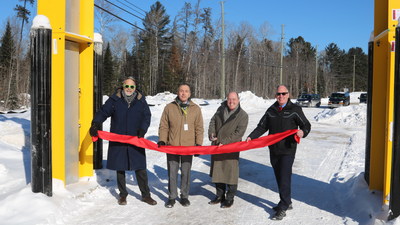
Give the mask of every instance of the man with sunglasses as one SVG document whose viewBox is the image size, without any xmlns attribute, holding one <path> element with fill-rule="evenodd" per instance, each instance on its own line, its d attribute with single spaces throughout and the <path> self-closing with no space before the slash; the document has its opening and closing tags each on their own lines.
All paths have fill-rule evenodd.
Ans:
<svg viewBox="0 0 400 225">
<path fill-rule="evenodd" d="M 149 107 L 145 99 L 145 96 L 136 89 L 136 82 L 134 78 L 128 77 L 122 82 L 122 87 L 117 89 L 116 91 L 95 114 L 90 131 L 90 136 L 97 136 L 102 123 L 110 116 L 111 120 L 110 132 L 118 134 L 136 136 L 139 138 L 143 138 L 150 124 L 151 114 Z M 107 169 L 116 170 L 117 176 L 117 183 L 119 191 L 119 195 L 118 204 L 123 205 L 127 204 L 126 200 L 128 193 L 126 187 L 125 170 L 134 170 L 136 175 L 138 185 L 141 192 L 142 201 L 150 205 L 156 205 L 157 203 L 150 195 L 146 166 L 146 158 L 145 149 L 129 144 L 110 141 L 107 158 Z"/>
<path fill-rule="evenodd" d="M 283 85 L 278 85 L 275 97 L 277 101 L 271 106 L 267 110 L 255 129 L 250 134 L 247 139 L 247 141 L 257 138 L 269 130 L 269 134 L 273 134 L 282 132 L 293 129 L 300 129 L 296 134 L 299 138 L 303 138 L 307 136 L 311 129 L 311 125 L 304 114 L 301 107 L 294 104 L 290 101 L 288 88 Z M 292 209 L 291 192 L 291 185 L 292 167 L 295 157 L 297 145 L 294 136 L 290 136 L 273 145 L 269 146 L 270 152 L 270 161 L 274 171 L 275 176 L 278 186 L 280 201 L 273 209 L 276 213 L 270 218 L 273 220 L 282 220 L 286 215 L 286 210 Z"/>
</svg>

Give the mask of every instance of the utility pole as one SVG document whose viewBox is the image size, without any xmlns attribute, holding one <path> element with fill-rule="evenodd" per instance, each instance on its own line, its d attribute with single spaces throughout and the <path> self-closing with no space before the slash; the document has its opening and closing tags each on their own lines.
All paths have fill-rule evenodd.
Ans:
<svg viewBox="0 0 400 225">
<path fill-rule="evenodd" d="M 355 63 L 356 55 L 354 55 L 353 58 L 353 92 L 355 92 Z"/>
<path fill-rule="evenodd" d="M 282 84 L 283 70 L 283 57 L 284 41 L 284 24 L 282 24 L 281 27 L 282 27 L 281 36 L 281 51 L 280 66 L 280 84 Z"/>
<path fill-rule="evenodd" d="M 225 97 L 225 61 L 224 38 L 224 3 L 225 2 L 221 1 L 221 24 L 222 28 L 221 41 L 221 70 L 220 89 L 220 95 L 221 99 L 224 99 Z"/>
<path fill-rule="evenodd" d="M 317 84 L 318 84 L 317 78 L 318 72 L 318 45 L 316 45 L 316 49 L 315 64 L 315 94 L 318 94 Z"/>
</svg>

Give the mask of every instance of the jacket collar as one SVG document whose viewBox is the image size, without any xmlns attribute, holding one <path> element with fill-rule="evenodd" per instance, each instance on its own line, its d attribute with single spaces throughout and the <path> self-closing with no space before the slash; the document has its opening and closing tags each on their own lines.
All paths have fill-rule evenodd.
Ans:
<svg viewBox="0 0 400 225">
<path fill-rule="evenodd" d="M 122 98 L 123 98 L 122 93 L 123 89 L 121 88 L 117 88 L 115 92 L 112 96 L 109 97 L 112 98 L 116 100 Z M 136 99 L 138 100 L 142 100 L 142 98 L 144 98 L 143 94 L 138 90 L 135 90 L 137 94 Z"/>
<path fill-rule="evenodd" d="M 177 96 L 174 101 L 171 103 L 175 103 L 177 106 L 182 107 L 181 104 L 181 102 Z M 194 103 L 189 97 L 187 105 L 188 106 L 194 105 Z"/>
<path fill-rule="evenodd" d="M 293 104 L 290 99 L 289 97 L 288 100 L 284 107 L 286 109 L 288 109 L 292 107 L 293 105 Z M 273 104 L 273 107 L 277 110 L 278 110 L 279 104 L 277 101 Z"/>
<path fill-rule="evenodd" d="M 218 110 L 219 116 L 221 119 L 221 121 L 223 121 L 224 115 L 224 110 L 228 109 L 227 102 L 225 101 L 221 103 L 221 110 Z M 222 124 L 224 124 L 228 122 L 237 116 L 237 114 L 241 111 L 241 107 L 240 103 L 239 103 L 237 108 L 235 112 Z"/>
</svg>

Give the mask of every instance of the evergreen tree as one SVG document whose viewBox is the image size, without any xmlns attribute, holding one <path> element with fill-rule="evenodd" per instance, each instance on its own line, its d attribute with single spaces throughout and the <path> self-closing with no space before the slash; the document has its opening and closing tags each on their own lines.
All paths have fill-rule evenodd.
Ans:
<svg viewBox="0 0 400 225">
<path fill-rule="evenodd" d="M 12 82 L 13 74 L 13 66 L 14 62 L 13 59 L 15 55 L 15 44 L 12 35 L 11 26 L 8 20 L 5 31 L 1 39 L 0 54 L 0 80 L 1 84 L 0 93 L 0 100 L 5 100 L 7 106 L 7 100 L 11 99 L 11 95 L 16 95 L 16 88 L 12 88 L 11 85 L 15 86 L 17 82 Z M 17 99 L 17 96 L 12 96 L 12 99 Z"/>
<path fill-rule="evenodd" d="M 29 17 L 31 13 L 30 12 L 26 7 L 26 3 L 29 2 L 32 6 L 34 2 L 34 0 L 18 0 L 25 3 L 24 4 L 23 6 L 18 4 L 16 6 L 14 9 L 17 13 L 17 17 L 22 19 L 21 27 L 21 31 L 20 40 L 21 42 L 22 36 L 22 35 L 24 24 L 29 22 Z"/>
<path fill-rule="evenodd" d="M 348 88 L 349 83 L 343 80 L 345 63 L 345 51 L 340 49 L 335 43 L 330 43 L 325 49 L 325 55 L 323 58 L 324 63 L 323 66 L 325 73 L 325 79 L 327 88 L 325 93 L 329 95 L 331 92 L 342 91 L 346 87 Z"/>
<path fill-rule="evenodd" d="M 143 24 L 145 31 L 141 33 L 141 45 L 139 49 L 140 53 L 142 62 L 141 65 L 143 69 L 141 70 L 144 74 L 141 75 L 145 79 L 141 81 L 144 86 L 145 91 L 150 94 L 154 94 L 158 92 L 161 85 L 165 79 L 166 74 L 163 73 L 167 71 L 164 67 L 168 65 L 165 61 L 167 53 L 170 52 L 171 42 L 171 35 L 168 36 L 169 29 L 167 26 L 170 21 L 165 8 L 158 0 L 156 3 L 152 5 L 150 11 L 146 15 Z"/>
<path fill-rule="evenodd" d="M 0 66 L 1 70 L 10 69 L 12 60 L 12 57 L 15 50 L 15 45 L 12 37 L 12 33 L 10 23 L 8 20 L 5 31 L 1 39 L 0 54 Z M 0 78 L 4 78 L 6 77 L 2 77 Z M 6 76 L 5 73 L 4 76 Z"/>
<path fill-rule="evenodd" d="M 165 84 L 165 90 L 172 92 L 176 89 L 179 84 L 183 82 L 183 71 L 181 67 L 181 57 L 180 52 L 177 46 L 178 45 L 173 45 L 171 49 L 171 53 L 169 59 L 168 71 L 169 76 L 165 76 L 164 79 L 163 83 Z"/>
<path fill-rule="evenodd" d="M 308 93 L 313 89 L 313 85 L 316 76 L 311 76 L 311 73 L 309 71 L 315 68 L 315 60 L 316 50 L 312 46 L 310 42 L 305 41 L 303 37 L 300 36 L 296 38 L 291 38 L 287 44 L 289 48 L 288 51 L 288 59 L 291 66 L 293 70 L 293 78 L 288 82 L 291 82 L 291 86 L 294 95 L 302 93 Z"/>
<path fill-rule="evenodd" d="M 214 29 L 211 23 L 212 23 L 211 14 L 211 8 L 205 8 L 204 7 L 203 12 L 200 16 L 200 19 L 203 25 L 202 27 L 204 31 L 203 36 L 203 49 L 209 49 L 210 46 L 213 38 L 214 36 Z"/>
<path fill-rule="evenodd" d="M 350 48 L 345 57 L 346 59 L 346 74 L 350 74 L 349 75 L 351 86 L 348 87 L 353 87 L 353 77 L 355 71 L 355 80 L 354 84 L 355 86 L 355 90 L 350 89 L 352 90 L 350 91 L 366 91 L 367 89 L 368 77 L 368 56 L 364 53 L 362 49 L 358 47 L 354 47 L 356 48 Z"/>
<path fill-rule="evenodd" d="M 6 102 L 6 107 L 11 110 L 17 109 L 20 108 L 20 104 L 16 87 L 17 84 L 16 77 L 14 74 L 12 77 L 11 75 L 11 80 L 10 84 L 11 86 L 9 94 L 8 102 Z"/>
<path fill-rule="evenodd" d="M 291 57 L 296 57 L 297 54 L 306 59 L 315 58 L 315 48 L 313 48 L 310 42 L 306 42 L 302 36 L 300 36 L 296 38 L 291 38 L 287 44 L 289 48 L 288 51 L 288 56 Z"/>
<path fill-rule="evenodd" d="M 114 70 L 114 63 L 112 53 L 110 49 L 110 43 L 107 43 L 107 46 L 104 54 L 103 63 L 104 72 L 103 85 L 103 93 L 109 95 L 113 94 L 115 87 L 116 83 L 114 77 L 115 79 Z"/>
<path fill-rule="evenodd" d="M 343 70 L 342 67 L 344 59 L 345 52 L 338 47 L 335 43 L 330 43 L 325 49 L 326 54 L 324 58 L 325 67 L 327 71 L 337 75 L 337 74 L 341 74 Z"/>
</svg>

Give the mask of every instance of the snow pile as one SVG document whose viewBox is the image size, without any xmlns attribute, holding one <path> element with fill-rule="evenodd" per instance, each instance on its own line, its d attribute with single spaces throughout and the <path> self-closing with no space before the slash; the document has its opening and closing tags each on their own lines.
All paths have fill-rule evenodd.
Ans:
<svg viewBox="0 0 400 225">
<path fill-rule="evenodd" d="M 345 198 L 352 202 L 351 205 L 340 202 L 342 210 L 349 215 L 353 215 L 361 219 L 357 222 L 361 224 L 371 224 L 373 220 L 374 224 L 383 223 L 387 218 L 387 210 L 382 210 L 382 206 L 378 204 L 370 204 L 370 202 L 380 202 L 382 198 L 382 192 L 378 191 L 370 191 L 368 185 L 365 180 L 363 170 L 365 163 L 365 151 L 361 151 L 365 148 L 365 132 L 358 132 L 351 135 L 349 139 L 349 143 L 344 150 L 343 160 L 337 172 L 329 182 L 333 186 L 335 195 L 338 198 Z M 364 207 L 353 207 L 356 205 L 362 206 Z M 366 212 L 368 216 L 365 215 Z M 346 221 L 350 219 L 347 218 Z"/>
<path fill-rule="evenodd" d="M 161 93 L 156 94 L 158 95 L 152 96 L 146 96 L 146 101 L 151 105 L 158 105 L 163 103 L 166 104 L 173 101 L 176 97 L 178 95 L 168 92 L 165 92 Z"/>
<path fill-rule="evenodd" d="M 245 111 L 249 111 L 252 109 L 262 108 L 264 111 L 276 100 L 266 100 L 262 98 L 257 96 L 250 91 L 246 91 L 239 93 L 239 94 L 241 105 Z"/>
<path fill-rule="evenodd" d="M 47 29 L 51 29 L 50 21 L 49 20 L 46 16 L 42 15 L 37 15 L 33 20 L 32 25 L 32 29 L 40 29 L 38 28 Z"/>
<path fill-rule="evenodd" d="M 319 113 L 314 117 L 315 120 L 319 122 L 325 122 L 339 124 L 349 126 L 357 125 L 358 126 L 365 125 L 366 123 L 366 115 L 367 117 L 366 111 L 367 105 L 365 104 L 361 104 L 363 105 L 351 105 L 346 107 L 342 107 L 331 109 L 326 109 Z"/>
</svg>

